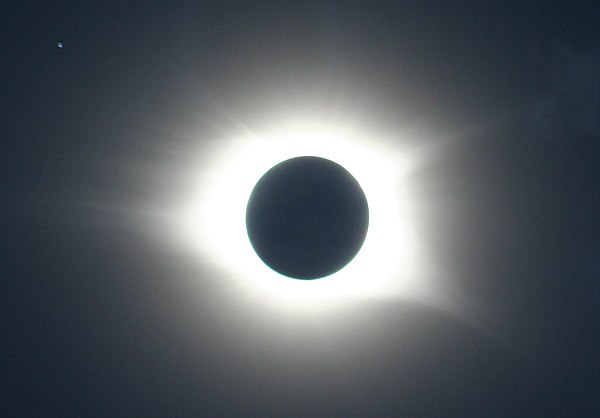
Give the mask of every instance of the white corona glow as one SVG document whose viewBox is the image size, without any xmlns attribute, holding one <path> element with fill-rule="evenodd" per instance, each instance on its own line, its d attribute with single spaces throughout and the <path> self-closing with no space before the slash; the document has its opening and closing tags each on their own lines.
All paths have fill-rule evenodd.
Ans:
<svg viewBox="0 0 600 418">
<path fill-rule="evenodd" d="M 375 139 L 347 129 L 304 124 L 294 124 L 232 140 L 218 151 L 208 167 L 203 167 L 200 171 L 197 188 L 177 216 L 178 232 L 187 243 L 193 246 L 248 292 L 273 298 L 289 303 L 293 300 L 313 302 L 324 299 L 330 302 L 366 297 L 390 295 L 415 286 L 419 262 L 418 246 L 411 214 L 410 202 L 406 197 L 404 176 L 410 164 L 409 157 Z M 346 267 L 330 276 L 316 280 L 296 280 L 280 275 L 265 265 L 254 252 L 246 233 L 245 216 L 248 199 L 257 181 L 271 168 L 282 161 L 299 156 L 316 156 L 326 158 L 341 165 L 353 175 L 362 187 L 369 205 L 369 229 L 364 243 L 358 254 Z"/>
<path fill-rule="evenodd" d="M 393 296 L 427 287 L 419 271 L 423 266 L 409 198 L 406 192 L 406 174 L 410 171 L 411 157 L 381 141 L 350 129 L 315 124 L 299 123 L 273 128 L 266 132 L 254 133 L 221 142 L 207 165 L 199 169 L 189 198 L 175 215 L 176 227 L 179 238 L 197 250 L 204 260 L 208 260 L 238 287 L 249 295 L 290 308 L 308 303 L 314 307 L 321 301 L 331 303 L 352 301 L 362 298 Z M 297 156 L 318 156 L 338 163 L 351 173 L 362 187 L 369 205 L 369 229 L 364 243 L 358 254 L 346 267 L 330 276 L 315 280 L 295 280 L 279 274 L 264 264 L 255 253 L 247 235 L 245 221 L 247 201 L 256 183 L 270 168 L 283 161 Z"/>
</svg>

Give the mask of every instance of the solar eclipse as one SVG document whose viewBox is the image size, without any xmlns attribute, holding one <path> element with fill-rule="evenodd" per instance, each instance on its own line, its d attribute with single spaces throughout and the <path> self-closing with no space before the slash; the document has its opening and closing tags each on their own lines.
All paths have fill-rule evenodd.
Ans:
<svg viewBox="0 0 600 418">
<path fill-rule="evenodd" d="M 217 141 L 210 148 L 203 144 L 202 152 L 195 152 L 193 147 L 185 151 L 185 155 L 199 155 L 197 163 L 190 162 L 186 184 L 173 201 L 178 204 L 165 211 L 175 246 L 192 250 L 191 256 L 222 274 L 238 295 L 286 310 L 306 306 L 311 309 L 373 298 L 414 298 L 429 300 L 439 293 L 432 288 L 436 275 L 426 261 L 415 212 L 420 200 L 413 198 L 409 177 L 425 157 L 415 150 L 400 147 L 373 132 L 367 133 L 357 127 L 306 120 L 292 120 Z M 265 181 L 263 177 L 275 167 L 282 170 L 292 162 L 313 166 L 314 172 L 329 170 L 343 182 L 350 197 L 344 198 L 342 194 L 328 203 L 339 212 L 347 211 L 343 222 L 337 222 L 332 214 L 323 213 L 320 224 L 321 229 L 332 219 L 328 227 L 339 239 L 348 225 L 353 224 L 344 240 L 348 245 L 336 255 L 335 246 L 329 246 L 329 262 L 307 263 L 299 257 L 323 257 L 323 251 L 311 253 L 310 247 L 288 242 L 291 259 L 283 256 L 280 248 L 279 257 L 267 254 L 277 240 L 267 236 L 262 244 L 252 201 Z M 310 176 L 294 180 L 291 175 L 286 181 L 311 184 Z M 316 227 L 312 240 L 326 249 Z M 311 205 L 319 211 L 318 197 Z M 299 192 L 302 188 L 287 188 Z M 346 208 L 354 206 L 356 213 Z"/>
</svg>

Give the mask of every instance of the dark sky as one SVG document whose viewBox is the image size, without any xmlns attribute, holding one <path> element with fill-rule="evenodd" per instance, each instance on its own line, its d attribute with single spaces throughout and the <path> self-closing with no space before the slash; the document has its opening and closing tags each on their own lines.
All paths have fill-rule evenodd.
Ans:
<svg viewBox="0 0 600 418">
<path fill-rule="evenodd" d="M 0 409 L 4 416 L 600 416 L 600 39 L 600 4 L 596 1 L 463 1 L 131 2 L 33 2 L 8 0 L 0 5 L 1 200 Z M 182 149 L 206 150 L 206 162 L 220 141 L 289 114 L 338 117 L 389 132 L 416 132 L 410 146 L 418 149 L 424 136 L 443 144 L 435 159 L 413 175 L 412 188 L 431 208 L 420 217 L 427 258 L 442 272 L 438 279 L 459 294 L 463 315 L 456 315 L 417 300 L 369 299 L 337 311 L 333 305 L 322 318 L 280 317 L 237 291 L 230 271 L 181 250 L 147 218 L 152 201 L 171 199 L 192 159 Z"/>
</svg>

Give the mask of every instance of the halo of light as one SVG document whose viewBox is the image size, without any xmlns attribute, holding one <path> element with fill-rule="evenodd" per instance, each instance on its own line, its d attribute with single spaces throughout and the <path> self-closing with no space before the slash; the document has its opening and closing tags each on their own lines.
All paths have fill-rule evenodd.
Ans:
<svg viewBox="0 0 600 418">
<path fill-rule="evenodd" d="M 410 155 L 403 154 L 395 147 L 352 129 L 303 122 L 280 126 L 261 133 L 250 133 L 245 136 L 224 141 L 213 154 L 208 165 L 199 169 L 190 197 L 175 214 L 176 230 L 179 239 L 199 251 L 200 255 L 234 282 L 248 295 L 287 307 L 308 303 L 314 307 L 320 300 L 328 303 L 347 302 L 363 298 L 389 296 L 424 288 L 426 284 L 417 273 L 422 264 L 411 204 L 407 190 L 406 176 L 410 167 Z M 246 234 L 245 213 L 248 199 L 256 183 L 265 172 L 280 162 L 298 156 L 314 156 L 326 158 L 341 165 L 353 175 L 364 190 L 369 205 L 370 215 L 369 231 L 360 252 L 345 268 L 321 280 L 301 281 L 290 279 L 275 272 L 263 263 L 255 253 Z"/>
</svg>

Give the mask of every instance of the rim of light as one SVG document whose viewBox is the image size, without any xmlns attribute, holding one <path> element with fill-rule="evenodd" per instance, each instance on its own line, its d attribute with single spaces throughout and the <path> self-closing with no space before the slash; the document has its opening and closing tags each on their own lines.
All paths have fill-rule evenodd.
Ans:
<svg viewBox="0 0 600 418">
<path fill-rule="evenodd" d="M 177 238 L 193 248 L 248 296 L 264 298 L 266 302 L 291 307 L 290 302 L 307 302 L 313 305 L 317 302 L 349 302 L 364 298 L 383 296 L 392 296 L 422 290 L 424 282 L 417 282 L 417 270 L 421 267 L 419 246 L 408 195 L 406 178 L 411 164 L 410 156 L 399 152 L 397 147 L 347 128 L 304 123 L 296 123 L 273 128 L 261 134 L 253 133 L 223 141 L 212 154 L 209 162 L 195 173 L 189 197 L 175 213 Z M 361 249 L 352 261 L 338 272 L 320 279 L 306 281 L 291 279 L 272 270 L 259 259 L 248 238 L 245 223 L 247 202 L 256 183 L 267 171 L 280 162 L 299 156 L 314 156 L 328 159 L 342 166 L 355 177 L 365 193 L 369 206 L 369 227 L 366 238 Z"/>
</svg>

